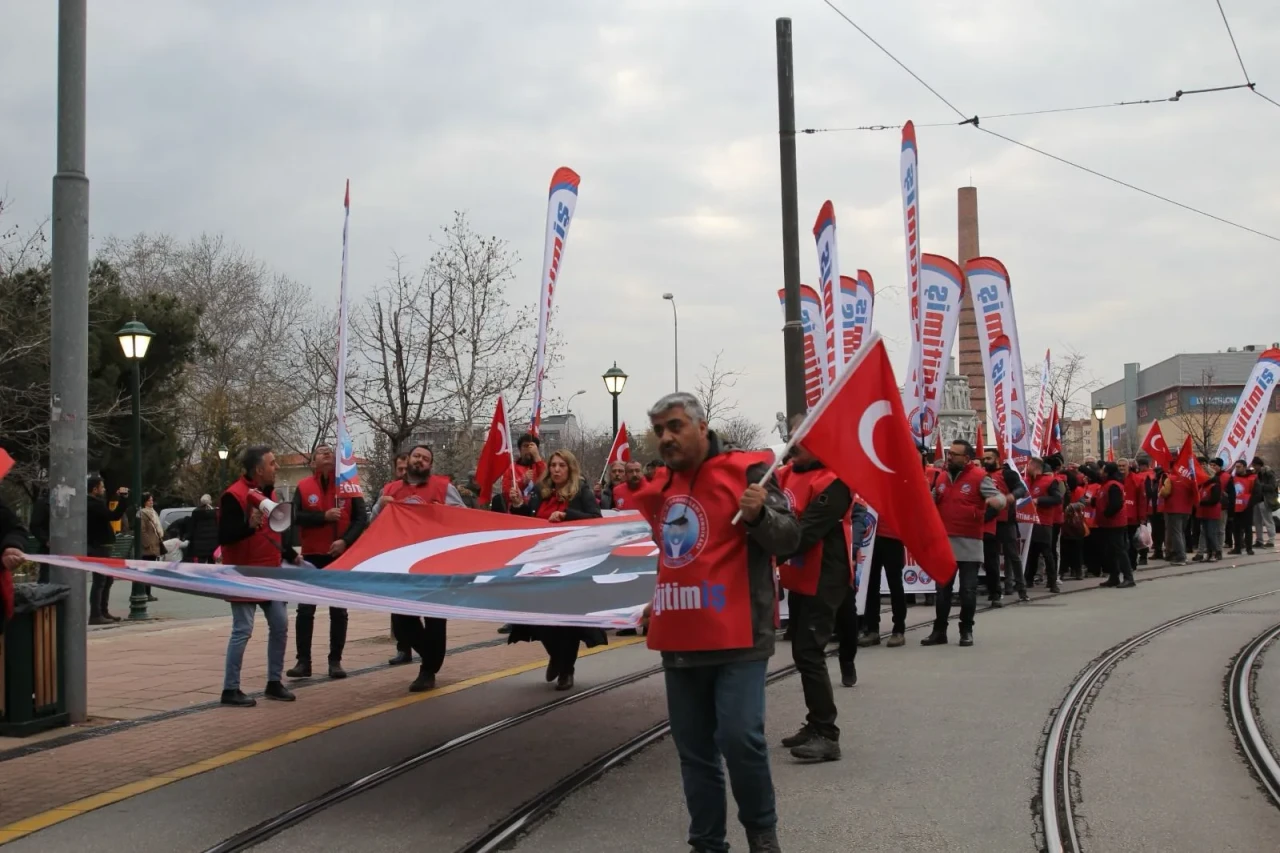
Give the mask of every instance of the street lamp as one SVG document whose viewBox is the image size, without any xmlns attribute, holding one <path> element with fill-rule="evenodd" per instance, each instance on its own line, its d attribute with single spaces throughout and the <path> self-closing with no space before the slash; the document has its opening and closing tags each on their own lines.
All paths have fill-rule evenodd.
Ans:
<svg viewBox="0 0 1280 853">
<path fill-rule="evenodd" d="M 566 412 L 572 415 L 572 401 L 578 396 L 587 393 L 586 389 L 581 389 L 571 395 L 566 404 Z"/>
<path fill-rule="evenodd" d="M 669 292 L 663 294 L 663 299 L 671 302 L 673 313 L 673 331 L 675 391 L 679 390 L 678 349 L 678 317 L 674 295 Z"/>
<path fill-rule="evenodd" d="M 1098 424 L 1098 454 L 1100 464 L 1104 459 L 1104 420 L 1108 411 L 1106 407 L 1099 404 L 1094 406 L 1093 411 L 1093 415 Z"/>
<path fill-rule="evenodd" d="M 132 448 L 133 454 L 132 477 L 132 489 L 134 500 L 140 501 L 136 514 L 136 521 L 133 527 L 133 559 L 141 559 L 141 503 L 142 493 L 141 454 L 142 450 L 140 408 L 140 363 L 145 357 L 154 333 L 134 317 L 116 333 L 125 358 L 131 363 L 132 419 Z M 148 618 L 146 584 L 134 582 L 131 587 L 129 619 L 136 620 Z"/>
<path fill-rule="evenodd" d="M 602 377 L 608 391 L 612 397 L 613 427 L 613 435 L 617 435 L 619 426 L 618 405 L 618 397 L 622 392 L 628 377 L 625 372 L 617 368 L 616 360 L 612 367 L 604 373 Z"/>
<path fill-rule="evenodd" d="M 224 444 L 218 448 L 217 453 L 219 460 L 219 470 L 218 487 L 219 491 L 225 488 L 225 464 L 229 454 L 228 447 Z"/>
</svg>

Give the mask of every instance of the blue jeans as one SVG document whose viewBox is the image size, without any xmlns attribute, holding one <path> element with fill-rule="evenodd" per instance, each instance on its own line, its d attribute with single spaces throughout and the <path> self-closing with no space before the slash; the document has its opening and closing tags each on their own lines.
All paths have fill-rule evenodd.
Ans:
<svg viewBox="0 0 1280 853">
<path fill-rule="evenodd" d="M 749 834 L 773 829 L 777 822 L 774 794 L 764 728 L 766 660 L 710 666 L 665 669 L 665 678 L 671 733 L 680 759 L 683 787 L 690 818 L 689 843 L 701 851 L 720 853 L 730 850 L 726 840 L 726 797 L 721 755 L 727 768 L 740 822 Z"/>
<path fill-rule="evenodd" d="M 256 608 L 261 607 L 266 616 L 268 627 L 268 682 L 280 681 L 282 677 L 288 634 L 287 606 L 282 602 L 240 603 L 231 601 L 233 622 L 227 649 L 223 690 L 235 690 L 240 688 L 240 676 L 245 648 L 253 632 Z"/>
</svg>

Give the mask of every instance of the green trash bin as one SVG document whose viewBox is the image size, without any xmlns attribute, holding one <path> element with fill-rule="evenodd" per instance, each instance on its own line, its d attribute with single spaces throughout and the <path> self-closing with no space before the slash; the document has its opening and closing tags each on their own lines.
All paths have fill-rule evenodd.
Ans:
<svg viewBox="0 0 1280 853">
<path fill-rule="evenodd" d="M 66 645 L 67 628 L 65 610 L 71 587 L 60 584 L 21 583 L 14 586 L 14 615 L 0 638 L 0 736 L 24 737 L 43 730 L 69 724 L 65 694 L 65 666 L 62 650 Z"/>
</svg>

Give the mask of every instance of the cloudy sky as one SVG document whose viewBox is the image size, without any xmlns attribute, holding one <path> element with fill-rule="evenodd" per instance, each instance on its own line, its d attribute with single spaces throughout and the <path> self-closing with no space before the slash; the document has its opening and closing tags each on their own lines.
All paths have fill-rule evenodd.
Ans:
<svg viewBox="0 0 1280 853">
<path fill-rule="evenodd" d="M 368 0 L 361 2 L 132 0 L 90 3 L 88 163 L 93 238 L 163 230 L 180 237 L 220 231 L 336 304 L 342 182 L 352 179 L 354 212 L 351 279 L 356 297 L 382 278 L 392 249 L 424 261 L 433 231 L 465 208 L 478 230 L 507 238 L 522 257 L 514 297 L 533 304 L 539 284 L 547 183 L 556 166 L 571 165 L 583 179 L 557 299 L 567 355 L 551 397 L 588 389 L 573 405 L 587 423 L 606 423 L 610 402 L 599 376 L 614 360 L 632 376 L 623 398 L 623 418 L 639 421 L 647 404 L 672 386 L 671 312 L 661 293 L 675 292 L 680 312 L 682 386 L 721 349 L 726 363 L 746 372 L 736 390 L 743 411 L 766 425 L 783 405 L 780 223 L 774 18 L 794 19 L 798 126 L 827 128 L 953 121 L 952 113 L 819 0 L 565 0 L 559 3 Z M 1024 353 L 1074 346 L 1101 380 L 1119 378 L 1122 363 L 1280 339 L 1279 245 L 1093 178 L 967 127 L 935 127 L 919 132 L 924 251 L 956 253 L 956 188 L 972 181 L 979 189 L 983 252 L 1004 260 L 1017 288 Z M 1237 84 L 1243 77 L 1213 0 L 1091 0 L 1053 4 L 998 0 L 836 0 L 843 10 L 967 114 L 983 115 L 1167 97 L 1177 90 Z M 1209 212 L 1280 236 L 1280 109 L 1244 90 L 1144 106 L 983 121 L 992 129 Z M 824 198 L 836 205 L 843 269 L 868 268 L 882 291 L 875 316 L 900 368 L 907 357 L 897 131 L 824 133 L 798 138 L 803 279 L 817 277 L 810 226 Z M 0 179 L 19 221 L 34 223 L 48 214 L 54 147 L 56 2 L 11 0 L 0 9 Z M 1249 73 L 1261 89 L 1280 101 L 1280 5 L 1271 0 L 1224 0 Z"/>
</svg>

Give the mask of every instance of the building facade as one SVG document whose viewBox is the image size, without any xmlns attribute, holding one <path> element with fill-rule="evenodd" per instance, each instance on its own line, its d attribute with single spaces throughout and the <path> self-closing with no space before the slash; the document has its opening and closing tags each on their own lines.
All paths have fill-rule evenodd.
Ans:
<svg viewBox="0 0 1280 853">
<path fill-rule="evenodd" d="M 1103 431 L 1106 449 L 1114 449 L 1118 457 L 1131 457 L 1137 454 L 1147 430 L 1153 421 L 1159 420 L 1162 432 L 1174 453 L 1189 434 L 1198 453 L 1212 456 L 1233 412 L 1241 392 L 1260 354 L 1268 348 L 1262 345 L 1250 345 L 1217 353 L 1179 354 L 1144 369 L 1137 362 L 1124 365 L 1123 378 L 1091 393 L 1092 409 L 1104 408 Z M 1280 449 L 1280 395 L 1273 394 L 1260 436 L 1258 454 L 1265 456 L 1269 447 Z"/>
</svg>

